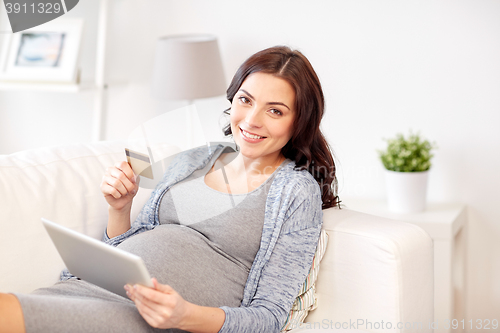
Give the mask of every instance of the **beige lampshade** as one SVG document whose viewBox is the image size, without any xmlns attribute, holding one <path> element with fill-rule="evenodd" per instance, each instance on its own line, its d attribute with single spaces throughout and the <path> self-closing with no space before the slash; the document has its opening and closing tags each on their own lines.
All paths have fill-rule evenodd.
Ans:
<svg viewBox="0 0 500 333">
<path fill-rule="evenodd" d="M 190 100 L 217 96 L 225 94 L 227 88 L 220 54 L 216 37 L 212 35 L 196 34 L 190 35 L 180 35 L 168 36 L 160 38 L 157 43 L 154 66 L 152 86 L 152 96 L 159 99 L 186 100 Z"/>
</svg>

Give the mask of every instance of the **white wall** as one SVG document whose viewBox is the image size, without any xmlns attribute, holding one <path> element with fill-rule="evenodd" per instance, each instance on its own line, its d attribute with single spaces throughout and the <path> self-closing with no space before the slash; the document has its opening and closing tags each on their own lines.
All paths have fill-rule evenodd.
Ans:
<svg viewBox="0 0 500 333">
<path fill-rule="evenodd" d="M 322 80 L 327 106 L 323 128 L 334 149 L 338 159 L 341 196 L 384 197 L 384 185 L 381 167 L 375 150 L 384 146 L 383 139 L 413 128 L 438 144 L 429 183 L 429 200 L 467 203 L 469 219 L 466 317 L 457 320 L 500 319 L 500 212 L 495 206 L 500 200 L 500 178 L 497 174 L 500 160 L 500 1 L 463 1 L 316 0 L 312 1 L 270 0 L 238 1 L 210 0 L 154 1 L 112 0 L 111 7 L 107 70 L 110 81 L 128 81 L 126 85 L 110 85 L 108 139 L 127 138 L 128 134 L 142 122 L 164 111 L 185 105 L 181 102 L 154 101 L 148 93 L 156 38 L 168 34 L 206 32 L 218 35 L 228 83 L 239 64 L 247 57 L 260 49 L 278 44 L 286 44 L 299 49 L 309 58 Z M 90 140 L 93 95 L 90 91 L 79 94 L 0 92 L 0 153 L 62 142 Z M 218 128 L 220 112 L 228 106 L 222 97 L 197 102 L 208 128 L 206 137 L 212 141 L 220 137 Z M 91 33 L 95 33 L 97 0 L 86 0 L 79 3 L 72 14 L 85 16 Z M 87 36 L 83 59 L 86 78 L 92 78 L 93 54 L 92 37 Z"/>
</svg>

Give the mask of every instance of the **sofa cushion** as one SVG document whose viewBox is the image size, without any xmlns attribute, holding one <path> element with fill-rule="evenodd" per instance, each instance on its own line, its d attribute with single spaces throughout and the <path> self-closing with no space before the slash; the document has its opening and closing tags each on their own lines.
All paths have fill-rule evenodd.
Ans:
<svg viewBox="0 0 500 333">
<path fill-rule="evenodd" d="M 101 239 L 107 220 L 107 204 L 100 190 L 100 183 L 106 168 L 125 158 L 124 143 L 102 142 L 98 144 L 74 144 L 30 150 L 0 156 L 0 209 L 2 213 L 0 220 L 0 267 L 8 268 L 5 273 L 0 274 L 0 292 L 29 292 L 37 288 L 47 286 L 57 282 L 60 270 L 65 266 L 43 227 L 39 218 L 43 217 L 82 233 Z M 138 195 L 144 196 L 143 203 L 149 195 L 148 190 L 141 189 Z"/>
</svg>

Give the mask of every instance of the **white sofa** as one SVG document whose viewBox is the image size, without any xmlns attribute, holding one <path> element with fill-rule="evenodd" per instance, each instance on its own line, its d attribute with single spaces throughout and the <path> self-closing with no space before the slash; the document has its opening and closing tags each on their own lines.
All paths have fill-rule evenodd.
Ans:
<svg viewBox="0 0 500 333">
<path fill-rule="evenodd" d="M 321 265 L 317 283 L 318 307 L 306 317 L 307 326 L 293 331 L 308 332 L 420 332 L 433 332 L 429 325 L 433 319 L 433 246 L 431 238 L 419 227 L 406 223 L 372 216 L 349 210 L 333 208 L 324 211 L 324 226 L 329 236 L 328 248 Z M 105 168 L 125 158 L 123 142 L 99 142 L 86 145 L 66 145 L 20 152 L 10 155 L 0 155 L 0 292 L 29 292 L 37 288 L 50 285 L 58 280 L 59 274 L 64 265 L 40 222 L 40 218 L 44 217 L 100 240 L 107 221 L 107 205 L 100 191 L 100 184 Z M 136 215 L 152 191 L 142 187 L 134 202 L 132 216 Z"/>
</svg>

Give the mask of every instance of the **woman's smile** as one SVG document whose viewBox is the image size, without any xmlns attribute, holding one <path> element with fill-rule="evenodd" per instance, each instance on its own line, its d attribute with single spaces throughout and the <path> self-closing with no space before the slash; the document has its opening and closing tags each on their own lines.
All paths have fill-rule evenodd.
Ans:
<svg viewBox="0 0 500 333">
<path fill-rule="evenodd" d="M 267 137 L 256 135 L 258 134 L 251 133 L 240 128 L 240 130 L 242 134 L 242 136 L 245 141 L 253 143 L 260 142 L 266 138 Z"/>
</svg>

